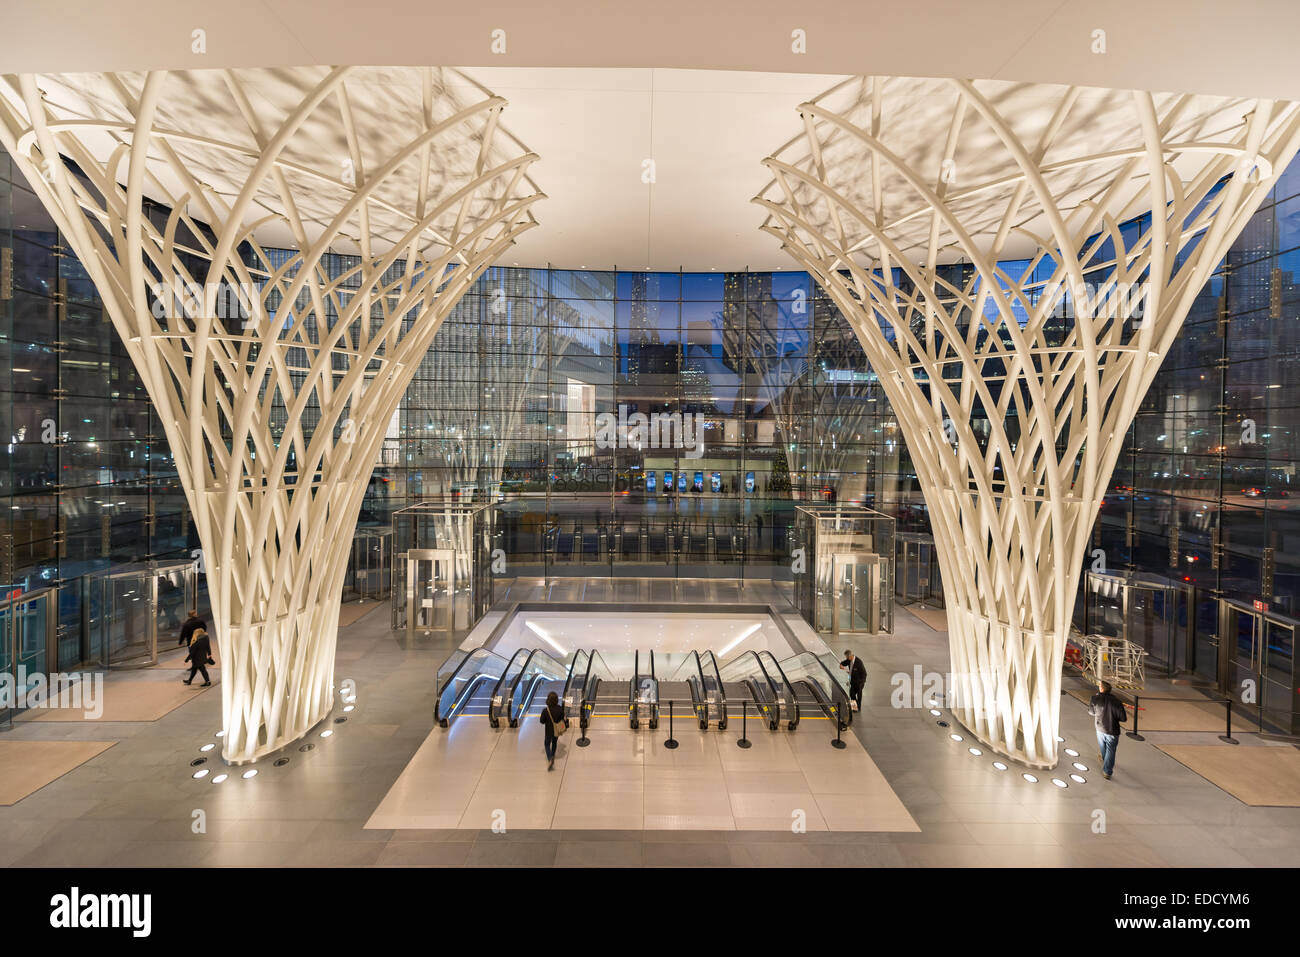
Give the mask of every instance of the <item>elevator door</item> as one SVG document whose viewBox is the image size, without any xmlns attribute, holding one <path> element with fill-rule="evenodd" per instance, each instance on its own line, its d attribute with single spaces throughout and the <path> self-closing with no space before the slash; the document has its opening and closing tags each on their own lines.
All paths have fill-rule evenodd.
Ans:
<svg viewBox="0 0 1300 957">
<path fill-rule="evenodd" d="M 410 549 L 406 556 L 407 615 L 406 619 L 408 637 L 417 633 L 454 632 L 455 612 L 455 551 L 451 549 Z"/>
<path fill-rule="evenodd" d="M 1294 649 L 1300 621 L 1258 609 L 1244 603 L 1224 598 L 1220 608 L 1220 672 L 1223 692 L 1257 709 L 1261 726 L 1287 734 L 1300 733 L 1300 719 L 1294 671 Z"/>
</svg>

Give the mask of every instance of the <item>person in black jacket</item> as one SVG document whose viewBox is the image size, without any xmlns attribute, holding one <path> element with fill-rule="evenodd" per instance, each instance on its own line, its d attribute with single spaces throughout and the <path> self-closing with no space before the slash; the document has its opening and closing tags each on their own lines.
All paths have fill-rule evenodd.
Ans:
<svg viewBox="0 0 1300 957">
<path fill-rule="evenodd" d="M 554 762 L 558 744 L 559 735 L 568 728 L 569 724 L 556 692 L 550 692 L 539 719 L 545 728 L 544 747 L 548 762 L 548 771 L 553 770 Z"/>
<path fill-rule="evenodd" d="M 1094 718 L 1100 757 L 1103 763 L 1103 775 L 1107 780 L 1111 779 L 1113 773 L 1119 734 L 1119 724 L 1127 721 L 1127 713 L 1124 704 L 1111 693 L 1111 686 L 1107 681 L 1102 680 L 1098 682 L 1098 693 L 1091 698 L 1089 704 L 1089 712 Z"/>
<path fill-rule="evenodd" d="M 179 636 L 178 645 L 188 645 L 194 633 L 198 629 L 206 629 L 206 623 L 204 619 L 198 615 L 198 610 L 192 607 L 189 611 L 189 617 L 182 625 Z"/>
<path fill-rule="evenodd" d="M 191 640 L 188 654 L 185 660 L 191 663 L 190 676 L 182 681 L 189 686 L 197 673 L 202 673 L 204 680 L 202 687 L 207 687 L 212 684 L 206 668 L 206 664 L 215 663 L 211 656 L 211 649 L 210 640 L 205 630 L 200 626 L 194 633 Z"/>
<path fill-rule="evenodd" d="M 852 699 L 851 706 L 854 711 L 860 710 L 863 690 L 867 677 L 867 671 L 864 664 L 854 654 L 851 650 L 845 649 L 845 659 L 840 664 L 840 668 L 850 672 L 850 695 Z"/>
</svg>

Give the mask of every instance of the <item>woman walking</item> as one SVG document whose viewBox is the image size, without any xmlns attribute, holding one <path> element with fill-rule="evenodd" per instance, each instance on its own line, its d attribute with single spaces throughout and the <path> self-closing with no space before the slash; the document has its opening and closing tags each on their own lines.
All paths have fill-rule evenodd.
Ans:
<svg viewBox="0 0 1300 957">
<path fill-rule="evenodd" d="M 555 757 L 558 745 L 559 737 L 568 728 L 569 724 L 556 692 L 550 692 L 547 697 L 546 704 L 541 713 L 540 720 L 545 729 L 544 747 L 548 762 L 548 771 L 553 770 Z"/>
<path fill-rule="evenodd" d="M 206 668 L 206 664 L 216 664 L 211 657 L 211 649 L 210 640 L 204 628 L 200 627 L 194 630 L 189 646 L 189 652 L 185 660 L 191 663 L 190 676 L 182 681 L 189 686 L 197 673 L 201 673 L 204 679 L 202 687 L 207 687 L 212 684 Z"/>
</svg>

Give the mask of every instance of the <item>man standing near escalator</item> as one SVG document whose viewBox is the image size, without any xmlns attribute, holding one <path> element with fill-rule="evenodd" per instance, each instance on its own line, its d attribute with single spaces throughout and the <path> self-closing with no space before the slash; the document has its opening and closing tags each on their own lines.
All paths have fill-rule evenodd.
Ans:
<svg viewBox="0 0 1300 957">
<path fill-rule="evenodd" d="M 851 710 L 859 711 L 861 706 L 862 694 L 867 677 L 867 671 L 864 664 L 854 654 L 851 650 L 845 649 L 845 659 L 840 664 L 840 669 L 849 671 L 850 683 Z"/>
</svg>

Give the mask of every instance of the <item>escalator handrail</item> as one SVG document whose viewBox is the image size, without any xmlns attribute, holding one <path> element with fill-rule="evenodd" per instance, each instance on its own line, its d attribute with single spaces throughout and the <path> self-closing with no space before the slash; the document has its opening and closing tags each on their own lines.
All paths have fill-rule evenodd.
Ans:
<svg viewBox="0 0 1300 957">
<path fill-rule="evenodd" d="M 461 673 L 471 662 L 485 659 L 475 657 L 478 652 L 483 652 L 487 655 L 499 660 L 506 661 L 486 646 L 481 646 L 468 652 L 465 656 L 444 682 L 440 682 L 436 687 L 434 710 L 435 721 L 441 722 L 445 720 L 450 720 L 464 703 L 464 700 L 460 702 L 451 709 L 446 716 L 440 715 L 440 707 L 443 691 L 453 683 Z M 472 677 L 466 684 L 466 688 L 474 686 Z"/>
<path fill-rule="evenodd" d="M 523 716 L 524 709 L 527 707 L 527 703 L 521 705 L 520 711 L 517 716 L 512 712 L 514 699 L 519 683 L 528 671 L 535 657 L 539 654 L 549 659 L 558 666 L 560 670 L 564 670 L 565 665 L 546 650 L 538 647 L 530 650 L 523 666 L 510 685 L 510 703 L 507 715 L 510 720 L 517 720 Z M 531 694 L 527 697 L 531 698 Z"/>
<path fill-rule="evenodd" d="M 802 679 L 804 683 L 817 690 L 816 697 L 824 710 L 828 704 L 835 707 L 839 720 L 843 727 L 848 727 L 852 720 L 852 711 L 848 704 L 848 695 L 838 679 L 829 669 L 824 661 L 816 655 L 809 652 L 805 654 L 815 660 L 825 674 L 830 686 L 834 691 L 835 700 L 828 699 L 819 683 L 810 679 Z M 792 656 L 791 661 L 804 656 Z"/>
<path fill-rule="evenodd" d="M 527 659 L 531 657 L 531 650 L 524 648 L 519 648 L 514 652 L 492 690 L 489 706 L 489 714 L 491 718 L 496 719 L 494 702 L 502 692 L 502 687 L 511 674 L 511 667 L 520 656 L 524 655 L 525 659 L 519 671 L 510 683 L 510 691 L 513 696 L 514 685 L 517 681 L 519 676 L 523 674 L 527 666 Z M 503 701 L 508 700 L 502 697 Z"/>
<path fill-rule="evenodd" d="M 788 679 L 782 666 L 770 650 L 764 649 L 754 653 L 762 665 L 763 655 L 768 658 L 779 677 L 781 687 L 784 691 L 784 696 L 789 703 L 789 707 L 793 709 L 793 718 L 788 720 L 792 720 L 797 723 L 800 716 L 794 686 Z M 766 675 L 766 668 L 763 669 Z"/>
<path fill-rule="evenodd" d="M 793 695 L 784 691 L 789 685 L 774 658 L 772 660 L 781 679 L 780 687 L 773 679 L 758 652 L 753 650 L 746 650 L 721 666 L 720 670 L 730 670 L 743 660 L 749 658 L 753 659 L 754 665 L 761 674 L 767 690 L 772 697 L 772 704 L 776 712 L 775 722 L 770 726 L 774 728 L 778 726 L 781 718 L 780 709 L 780 701 L 783 696 L 797 709 L 793 699 Z M 752 671 L 743 677 L 748 680 L 754 680 Z M 723 693 L 725 705 L 725 689 Z M 795 719 L 797 722 L 797 710 Z"/>
</svg>

